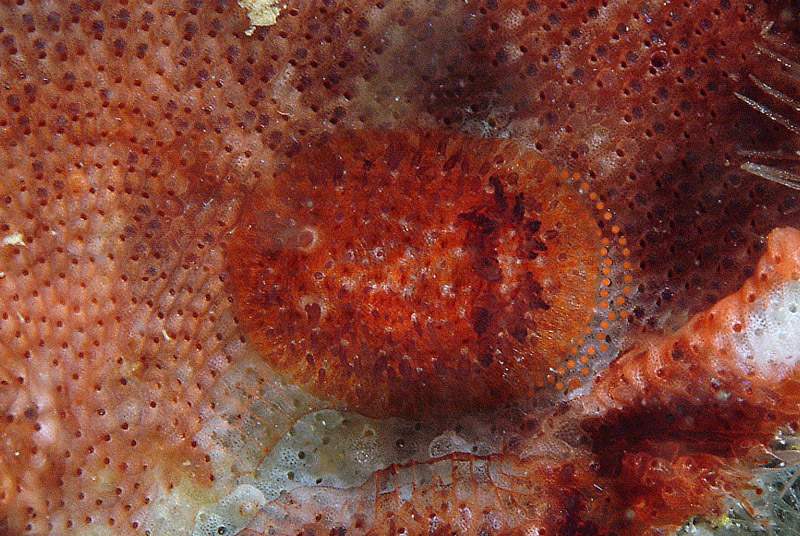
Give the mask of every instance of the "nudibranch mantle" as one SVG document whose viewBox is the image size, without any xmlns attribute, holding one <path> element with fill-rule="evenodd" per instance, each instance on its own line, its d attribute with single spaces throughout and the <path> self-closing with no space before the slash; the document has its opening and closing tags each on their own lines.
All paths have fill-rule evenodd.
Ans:
<svg viewBox="0 0 800 536">
<path fill-rule="evenodd" d="M 567 177 L 512 142 L 476 139 L 438 132 L 371 132 L 338 134 L 301 150 L 276 166 L 276 172 L 249 194 L 227 249 L 234 305 L 251 339 L 274 368 L 291 381 L 348 409 L 375 416 L 397 415 L 422 417 L 456 413 L 495 406 L 529 395 L 563 359 L 591 321 L 601 279 L 600 229 L 589 205 Z"/>
</svg>

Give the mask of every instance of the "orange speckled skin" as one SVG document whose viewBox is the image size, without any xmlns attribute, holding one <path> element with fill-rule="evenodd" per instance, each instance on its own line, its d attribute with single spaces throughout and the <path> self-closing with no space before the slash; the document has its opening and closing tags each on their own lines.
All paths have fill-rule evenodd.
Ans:
<svg viewBox="0 0 800 536">
<path fill-rule="evenodd" d="M 250 194 L 227 249 L 233 292 L 238 313 L 250 335 L 277 371 L 326 398 L 343 401 L 343 406 L 369 415 L 426 418 L 499 406 L 531 393 L 561 361 L 589 325 L 600 288 L 600 233 L 586 194 L 582 195 L 548 165 L 509 141 L 489 142 L 439 133 L 394 133 L 344 133 L 311 150 L 297 152 L 274 178 Z"/>
<path fill-rule="evenodd" d="M 226 250 L 250 194 L 284 172 L 279 166 L 343 130 L 438 130 L 491 138 L 508 137 L 560 170 L 579 173 L 629 239 L 632 290 L 615 344 L 624 349 L 659 331 L 672 331 L 745 283 L 766 246 L 766 233 L 778 226 L 800 226 L 797 194 L 739 171 L 742 149 L 796 150 L 796 140 L 740 102 L 733 92 L 761 98 L 747 74 L 755 73 L 796 99 L 799 87 L 777 64 L 754 51 L 753 43 L 767 40 L 788 55 L 797 41 L 791 2 L 712 0 L 694 2 L 474 1 L 462 2 L 297 0 L 286 8 L 275 25 L 247 35 L 248 16 L 234 1 L 40 2 L 2 0 L 0 4 L 0 514 L 0 532 L 12 534 L 119 533 L 189 529 L 201 503 L 217 501 L 232 490 L 234 475 L 249 473 L 300 415 L 328 404 L 282 383 L 253 347 L 232 302 L 237 300 Z M 378 534 L 406 527 L 413 533 L 535 534 L 538 526 L 560 535 L 662 533 L 695 514 L 714 515 L 751 461 L 749 453 L 777 429 L 781 416 L 755 431 L 735 411 L 729 415 L 737 442 L 719 443 L 709 427 L 702 441 L 691 441 L 700 429 L 673 427 L 674 413 L 609 413 L 584 421 L 578 409 L 549 406 L 519 424 L 525 436 L 505 446 L 488 478 L 473 468 L 483 460 L 455 455 L 443 461 L 465 471 L 431 485 L 422 478 L 412 502 L 371 494 L 369 485 L 346 492 L 335 508 L 314 504 L 311 489 L 289 494 L 271 507 L 297 510 L 297 517 L 281 518 L 266 510 L 253 521 L 256 534 L 281 521 L 281 532 L 295 534 L 319 526 Z M 686 413 L 697 420 L 706 407 L 689 391 Z M 652 475 L 659 466 L 675 478 L 670 482 Z M 639 435 L 625 435 L 631 424 L 641 424 Z M 395 516 L 417 523 L 392 526 Z M 712 417 L 736 408 L 721 405 Z"/>
</svg>

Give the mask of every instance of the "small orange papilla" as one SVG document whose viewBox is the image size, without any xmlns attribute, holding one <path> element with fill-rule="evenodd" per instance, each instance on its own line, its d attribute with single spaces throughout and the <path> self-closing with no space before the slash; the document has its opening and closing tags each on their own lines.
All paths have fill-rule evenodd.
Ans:
<svg viewBox="0 0 800 536">
<path fill-rule="evenodd" d="M 567 354 L 573 340 L 583 334 L 593 315 L 599 284 L 600 262 L 597 223 L 578 192 L 549 165 L 511 141 L 475 139 L 451 133 L 406 131 L 388 132 L 344 132 L 296 152 L 275 166 L 275 174 L 249 192 L 226 252 L 235 306 L 251 340 L 274 368 L 288 380 L 344 408 L 373 416 L 397 415 L 424 418 L 496 406 L 528 395 Z"/>
</svg>

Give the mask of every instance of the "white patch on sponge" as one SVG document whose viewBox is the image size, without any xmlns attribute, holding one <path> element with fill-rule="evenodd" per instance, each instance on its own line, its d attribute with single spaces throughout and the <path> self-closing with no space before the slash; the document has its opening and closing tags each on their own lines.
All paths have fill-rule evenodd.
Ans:
<svg viewBox="0 0 800 536">
<path fill-rule="evenodd" d="M 800 282 L 789 281 L 772 289 L 766 296 L 761 297 L 745 318 L 740 332 L 732 337 L 733 346 L 745 361 L 743 365 L 760 375 L 778 380 L 785 378 L 800 360 Z"/>
<path fill-rule="evenodd" d="M 800 361 L 800 231 L 788 227 L 771 231 L 767 241 L 767 252 L 759 262 L 755 273 L 738 292 L 724 299 L 711 310 L 700 317 L 698 321 L 706 326 L 700 330 L 711 330 L 715 356 L 708 356 L 714 359 L 731 360 L 737 364 L 746 375 L 753 375 L 774 384 L 797 375 Z"/>
<path fill-rule="evenodd" d="M 266 500 L 262 492 L 250 484 L 243 484 L 235 488 L 232 493 L 225 497 L 218 503 L 204 506 L 196 516 L 195 525 L 192 532 L 192 536 L 216 536 L 220 535 L 233 536 L 243 530 L 265 504 Z"/>
<path fill-rule="evenodd" d="M 0 245 L 5 246 L 26 246 L 23 235 L 18 232 L 13 232 L 3 237 L 1 241 L 0 240 Z"/>
<path fill-rule="evenodd" d="M 465 417 L 439 422 L 417 422 L 400 419 L 370 419 L 356 414 L 339 412 L 334 410 L 323 410 L 307 415 L 298 420 L 290 431 L 263 459 L 256 470 L 239 479 L 239 484 L 251 484 L 262 492 L 268 502 L 282 494 L 303 486 L 312 487 L 323 486 L 344 489 L 361 486 L 376 472 L 395 464 L 426 461 L 432 456 L 437 457 L 456 452 L 468 453 L 483 456 L 493 453 L 496 440 L 486 419 Z"/>
<path fill-rule="evenodd" d="M 245 31 L 245 35 L 252 35 L 256 27 L 261 26 L 271 26 L 276 22 L 277 18 L 281 11 L 285 6 L 279 4 L 278 0 L 238 0 L 238 4 L 242 7 L 247 10 L 251 25 L 249 29 Z"/>
</svg>

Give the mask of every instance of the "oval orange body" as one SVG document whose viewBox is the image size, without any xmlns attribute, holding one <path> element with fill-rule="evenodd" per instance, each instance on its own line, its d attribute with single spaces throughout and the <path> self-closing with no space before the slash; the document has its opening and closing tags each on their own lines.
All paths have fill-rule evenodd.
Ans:
<svg viewBox="0 0 800 536">
<path fill-rule="evenodd" d="M 578 192 L 550 166 L 510 141 L 472 139 L 447 132 L 367 132 L 338 134 L 277 164 L 273 178 L 261 182 L 249 195 L 226 251 L 234 302 L 251 340 L 275 369 L 287 379 L 347 409 L 373 416 L 401 415 L 423 418 L 496 406 L 531 394 L 553 367 L 566 358 L 572 343 L 583 334 L 596 306 L 600 268 L 598 225 Z"/>
</svg>

